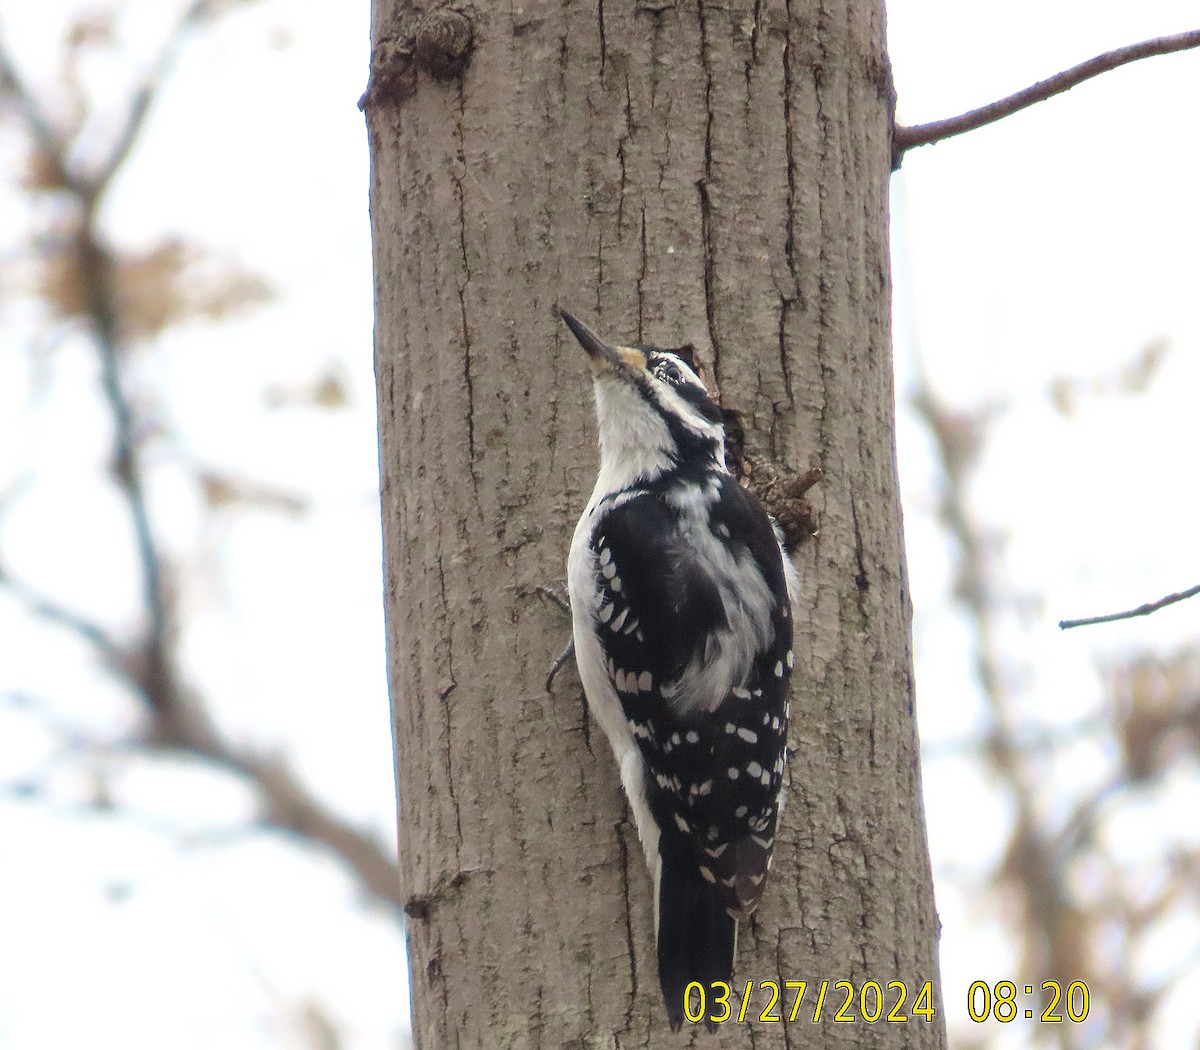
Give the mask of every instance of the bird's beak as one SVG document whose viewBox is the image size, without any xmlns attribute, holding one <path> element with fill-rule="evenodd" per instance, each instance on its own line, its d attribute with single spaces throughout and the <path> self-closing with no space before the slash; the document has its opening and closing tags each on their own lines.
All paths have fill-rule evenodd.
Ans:
<svg viewBox="0 0 1200 1050">
<path fill-rule="evenodd" d="M 635 375 L 645 371 L 647 357 L 644 352 L 631 347 L 612 347 L 599 338 L 595 333 L 566 310 L 560 308 L 559 312 L 563 320 L 591 359 L 593 370 L 596 374 L 606 371 L 615 371 L 627 374 L 631 372 Z"/>
</svg>

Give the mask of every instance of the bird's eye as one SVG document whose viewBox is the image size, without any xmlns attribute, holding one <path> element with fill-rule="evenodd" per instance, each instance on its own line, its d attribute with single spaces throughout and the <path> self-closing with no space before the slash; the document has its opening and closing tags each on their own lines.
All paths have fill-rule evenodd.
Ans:
<svg viewBox="0 0 1200 1050">
<path fill-rule="evenodd" d="M 675 385 L 682 381 L 682 375 L 678 367 L 673 362 L 661 362 L 655 369 L 656 376 L 661 380 L 671 384 Z"/>
</svg>

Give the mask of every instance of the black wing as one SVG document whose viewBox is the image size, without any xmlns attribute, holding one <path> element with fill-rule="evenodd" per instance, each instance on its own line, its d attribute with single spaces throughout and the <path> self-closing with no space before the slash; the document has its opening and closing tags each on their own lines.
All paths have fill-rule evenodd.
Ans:
<svg viewBox="0 0 1200 1050">
<path fill-rule="evenodd" d="M 639 494 L 603 516 L 592 536 L 602 597 L 597 628 L 607 660 L 608 672 L 646 765 L 646 797 L 662 833 L 660 851 L 676 868 L 685 857 L 728 914 L 738 918 L 753 910 L 765 889 L 785 760 L 792 629 L 782 558 L 769 518 L 755 499 L 728 476 L 722 476 L 720 494 L 710 508 L 707 527 L 764 577 L 773 599 L 770 643 L 754 655 L 745 676 L 713 710 L 684 711 L 672 704 L 673 688 L 684 668 L 703 655 L 706 638 L 728 625 L 726 595 L 681 526 L 678 512 L 657 493 Z"/>
</svg>

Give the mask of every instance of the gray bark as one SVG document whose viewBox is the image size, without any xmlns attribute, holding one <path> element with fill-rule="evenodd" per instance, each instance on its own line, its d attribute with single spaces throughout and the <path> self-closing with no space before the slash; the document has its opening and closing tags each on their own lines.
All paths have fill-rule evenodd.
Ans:
<svg viewBox="0 0 1200 1050">
<path fill-rule="evenodd" d="M 881 0 L 579 3 L 541 1 L 440 10 L 375 0 L 371 86 L 364 100 L 371 140 L 378 384 L 389 657 L 415 1036 L 420 1047 L 642 1047 L 687 1041 L 668 1034 L 655 975 L 649 883 L 606 742 L 588 720 L 573 669 L 546 695 L 545 669 L 568 637 L 568 621 L 534 590 L 562 578 L 570 532 L 594 480 L 596 457 L 589 377 L 581 354 L 553 311 L 560 302 L 609 338 L 698 346 L 725 408 L 738 414 L 748 463 L 826 471 L 812 497 L 821 531 L 796 552 L 806 609 L 797 624 L 789 796 L 771 885 L 753 924 L 743 924 L 736 980 L 905 981 L 911 998 L 932 980 L 937 1020 L 896 1023 L 811 1023 L 812 992 L 797 1024 L 727 1024 L 704 1045 L 943 1046 L 935 915 L 920 796 L 907 588 L 894 451 L 887 218 L 892 98 Z M 757 1018 L 767 999 L 753 992 L 748 1017 Z"/>
</svg>

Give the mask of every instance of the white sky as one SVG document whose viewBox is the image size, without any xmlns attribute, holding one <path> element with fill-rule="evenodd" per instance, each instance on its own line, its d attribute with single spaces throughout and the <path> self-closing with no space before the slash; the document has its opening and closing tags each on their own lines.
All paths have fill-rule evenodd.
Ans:
<svg viewBox="0 0 1200 1050">
<path fill-rule="evenodd" d="M 367 4 L 264 0 L 239 8 L 190 42 L 105 216 L 124 248 L 141 248 L 176 232 L 271 278 L 277 303 L 217 328 L 196 322 L 170 333 L 139 364 L 142 397 L 161 390 L 169 426 L 190 458 L 155 454 L 155 509 L 185 570 L 186 664 L 226 727 L 265 747 L 282 748 L 328 801 L 391 840 L 394 818 L 380 610 L 366 136 L 355 102 L 366 81 Z M 1007 535 L 1005 574 L 1011 592 L 1039 599 L 1026 622 L 1005 621 L 1005 644 L 1025 662 L 1030 720 L 1070 724 L 1098 703 L 1097 657 L 1194 639 L 1195 603 L 1121 626 L 1059 634 L 1057 618 L 1127 607 L 1198 582 L 1194 408 L 1200 377 L 1198 137 L 1194 129 L 1200 53 L 1147 60 L 988 129 L 910 154 L 893 188 L 898 393 L 904 399 L 917 361 L 951 405 L 1004 404 L 971 499 L 980 518 Z M 0 795 L 0 1049 L 305 1046 L 296 1005 L 310 999 L 329 1012 L 351 1050 L 395 1047 L 408 1013 L 402 940 L 391 922 L 363 907 L 336 864 L 304 856 L 280 838 L 239 834 L 254 803 L 235 782 L 198 768 L 99 754 L 121 814 L 87 814 L 91 783 L 77 759 L 65 758 L 44 710 L 15 707 L 6 690 L 27 690 L 46 700 L 52 720 L 106 741 L 128 728 L 132 713 L 118 690 L 97 681 L 84 650 L 0 599 L 0 783 L 40 782 L 44 799 Z M 37 318 L 0 296 L 0 493 L 31 466 L 37 471 L 0 533 L 4 562 L 117 631 L 136 609 L 122 508 L 99 481 L 110 440 L 86 346 L 69 337 L 52 357 L 53 384 L 42 407 L 30 413 L 28 337 Z M 1192 0 L 1147 0 L 1135 5 L 1018 0 L 1003 5 L 893 0 L 888 18 L 902 123 L 955 115 L 1111 47 L 1197 26 Z M 944 757 L 926 765 L 926 805 L 938 884 L 948 1017 L 963 1026 L 969 981 L 1017 978 L 1008 931 L 949 876 L 984 870 L 1000 846 L 1006 817 L 1002 798 L 971 763 Z M 901 405 L 900 444 L 916 624 L 921 732 L 930 749 L 968 734 L 981 717 L 960 621 L 948 602 L 950 557 L 932 515 L 935 478 L 927 438 Z M 234 471 L 310 498 L 313 511 L 296 521 L 246 510 L 206 520 L 184 480 L 191 461 Z M 1183 778 L 1139 810 L 1122 811 L 1110 830 L 1134 862 L 1167 839 L 1197 846 L 1197 783 Z M 1170 346 L 1166 361 L 1145 398 L 1087 397 L 1070 420 L 1057 415 L 1045 392 L 1053 376 L 1108 377 L 1157 338 Z M 51 86 L 57 28 L 73 4 L 0 0 L 0 28 L 37 86 Z M 262 407 L 265 388 L 307 383 L 333 365 L 346 377 L 353 403 L 343 413 Z M 1085 783 L 1101 774 L 1108 756 L 1086 741 L 1055 761 L 1054 782 Z M 32 226 L 19 195 L 0 189 L 0 259 L 10 259 Z M 164 6 L 140 0 L 122 26 L 131 53 L 153 40 Z M 1198 930 L 1181 917 L 1145 967 L 1194 950 Z M 110 103 L 123 97 L 116 60 L 84 70 Z M 1177 995 L 1178 1031 L 1192 1033 L 1197 971 Z M 103 143 L 115 110 L 103 108 L 83 148 Z M 0 125 L 0 157 L 13 158 L 19 133 Z M 1033 1033 L 1011 1026 L 1009 1045 L 1025 1045 Z"/>
</svg>

